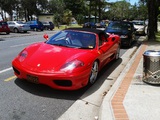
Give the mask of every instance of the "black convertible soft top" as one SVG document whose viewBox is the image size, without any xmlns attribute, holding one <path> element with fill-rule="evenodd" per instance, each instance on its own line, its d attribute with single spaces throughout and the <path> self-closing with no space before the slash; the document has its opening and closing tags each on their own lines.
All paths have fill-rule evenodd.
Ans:
<svg viewBox="0 0 160 120">
<path fill-rule="evenodd" d="M 97 29 L 91 28 L 68 28 L 64 30 L 74 30 L 81 31 L 92 32 L 98 34 L 98 35 L 106 33 L 104 32 L 106 31 Z"/>
</svg>

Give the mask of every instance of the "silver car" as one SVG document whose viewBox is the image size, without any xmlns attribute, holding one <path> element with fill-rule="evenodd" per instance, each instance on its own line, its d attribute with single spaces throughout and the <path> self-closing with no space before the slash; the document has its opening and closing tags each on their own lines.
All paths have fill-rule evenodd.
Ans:
<svg viewBox="0 0 160 120">
<path fill-rule="evenodd" d="M 145 33 L 145 28 L 146 26 L 144 21 L 137 20 L 133 20 L 132 23 L 133 23 L 136 30 L 136 34 L 144 35 Z"/>
<path fill-rule="evenodd" d="M 9 27 L 11 32 L 15 32 L 16 33 L 20 32 L 24 32 L 27 33 L 25 32 L 30 31 L 30 26 L 26 24 L 21 21 L 7 21 Z"/>
</svg>

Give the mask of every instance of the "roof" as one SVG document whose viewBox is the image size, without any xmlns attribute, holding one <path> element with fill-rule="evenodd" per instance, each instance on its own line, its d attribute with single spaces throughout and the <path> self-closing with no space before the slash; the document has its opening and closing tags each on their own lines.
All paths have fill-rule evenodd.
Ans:
<svg viewBox="0 0 160 120">
<path fill-rule="evenodd" d="M 68 28 L 64 30 L 72 30 L 83 31 L 90 32 L 98 34 L 104 33 L 106 31 L 97 29 L 91 28 Z"/>
</svg>

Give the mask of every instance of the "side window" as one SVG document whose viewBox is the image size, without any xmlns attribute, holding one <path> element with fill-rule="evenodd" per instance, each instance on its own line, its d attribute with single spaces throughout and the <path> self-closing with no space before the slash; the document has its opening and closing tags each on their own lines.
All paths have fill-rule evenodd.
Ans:
<svg viewBox="0 0 160 120">
<path fill-rule="evenodd" d="M 105 42 L 107 42 L 107 38 L 105 34 L 104 33 L 100 33 L 102 34 L 99 34 L 99 46 L 100 46 Z"/>
</svg>

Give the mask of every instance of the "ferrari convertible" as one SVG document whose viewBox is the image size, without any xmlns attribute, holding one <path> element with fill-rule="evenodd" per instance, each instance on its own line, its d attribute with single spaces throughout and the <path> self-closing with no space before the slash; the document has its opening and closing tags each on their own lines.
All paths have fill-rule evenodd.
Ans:
<svg viewBox="0 0 160 120">
<path fill-rule="evenodd" d="M 118 35 L 110 34 L 106 34 L 105 31 L 95 29 L 85 28 L 68 28 L 70 29 L 65 29 L 55 34 L 49 38 L 47 34 L 44 35 L 45 41 L 32 44 L 22 50 L 16 57 L 12 62 L 12 66 L 15 74 L 18 78 L 22 80 L 26 80 L 34 83 L 47 85 L 55 89 L 64 90 L 74 90 L 79 89 L 85 86 L 94 84 L 97 79 L 97 76 L 99 72 L 105 65 L 111 61 L 119 58 L 120 46 L 120 38 Z"/>
</svg>

